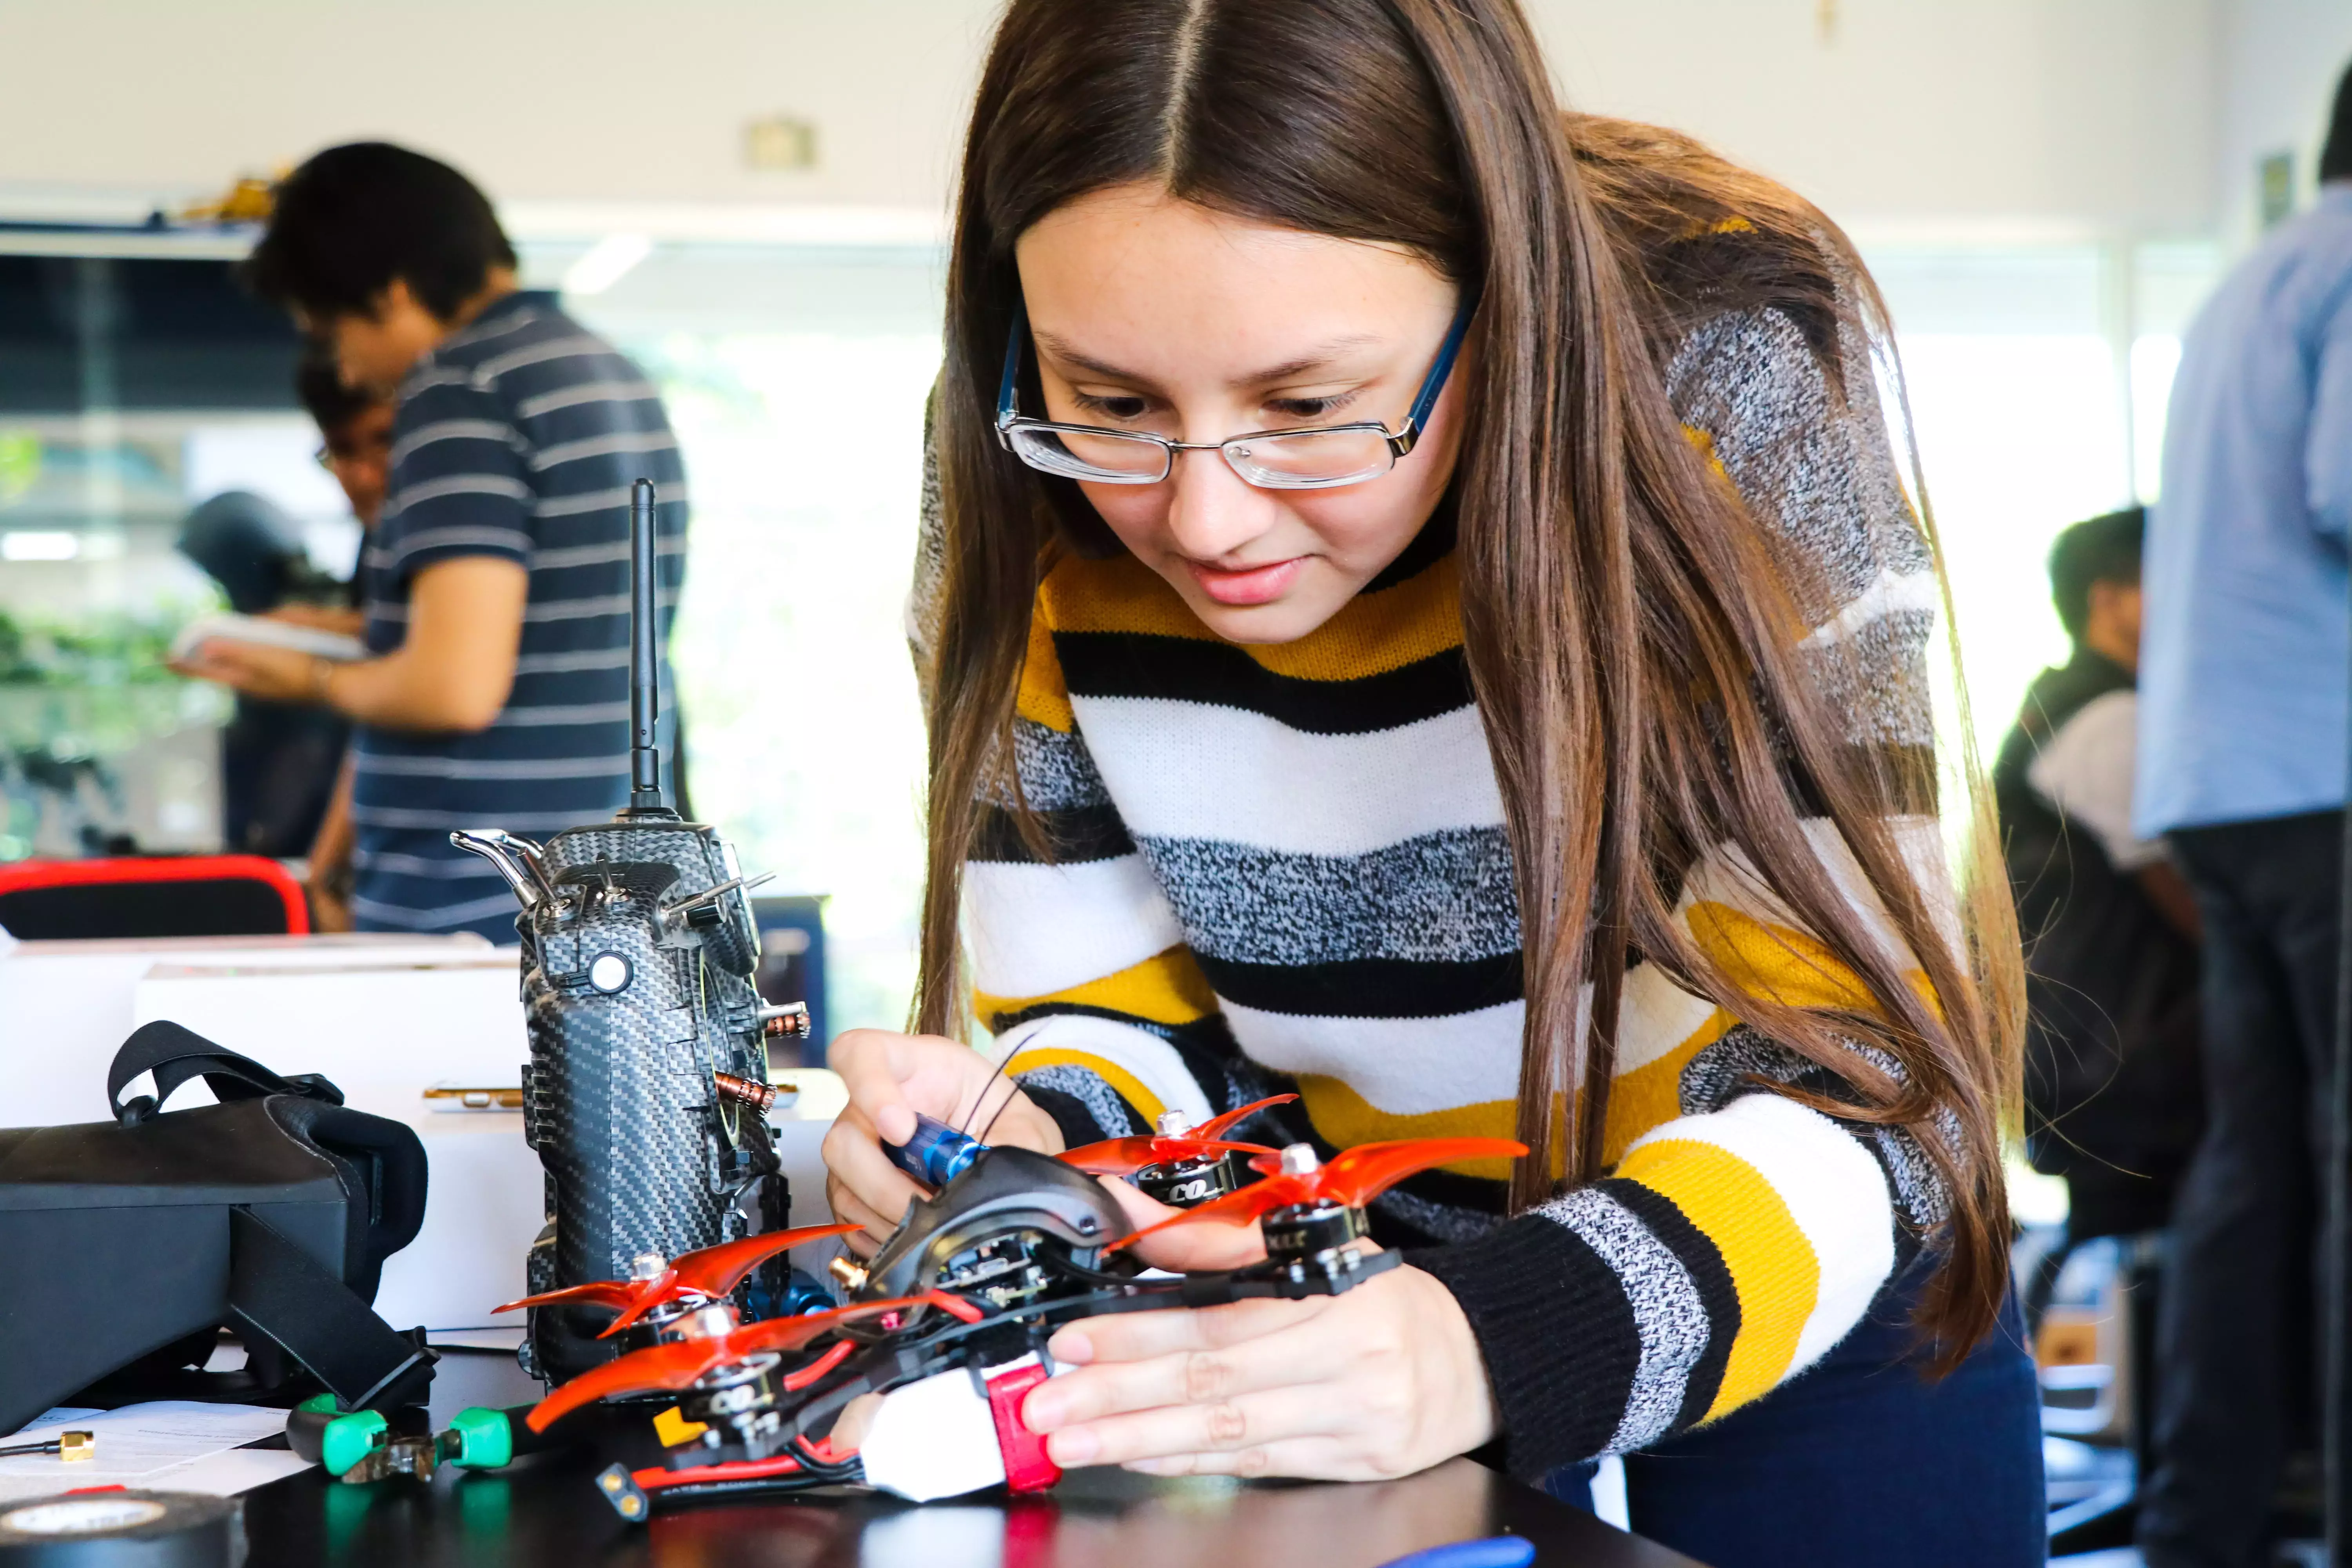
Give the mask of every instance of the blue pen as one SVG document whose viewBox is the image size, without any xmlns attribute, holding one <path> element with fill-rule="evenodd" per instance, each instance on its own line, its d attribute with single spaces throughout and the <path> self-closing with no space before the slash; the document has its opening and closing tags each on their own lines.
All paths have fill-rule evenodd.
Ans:
<svg viewBox="0 0 2352 1568">
<path fill-rule="evenodd" d="M 1533 1562 L 1537 1551 L 1531 1541 L 1514 1535 L 1505 1535 L 1440 1545 L 1408 1554 L 1385 1564 L 1381 1568 L 1523 1568 Z"/>
<path fill-rule="evenodd" d="M 887 1157 L 904 1173 L 936 1191 L 967 1169 L 987 1146 L 933 1118 L 919 1114 L 917 1130 L 904 1145 L 894 1145 L 885 1139 L 880 1143 Z"/>
</svg>

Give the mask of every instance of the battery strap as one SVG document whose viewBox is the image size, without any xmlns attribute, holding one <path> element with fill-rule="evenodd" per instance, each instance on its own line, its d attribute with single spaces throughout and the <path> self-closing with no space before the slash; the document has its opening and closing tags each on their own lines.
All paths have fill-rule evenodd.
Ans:
<svg viewBox="0 0 2352 1568">
<path fill-rule="evenodd" d="M 416 1340 L 394 1331 L 360 1297 L 295 1243 L 245 1207 L 230 1210 L 230 1318 L 239 1328 L 257 1332 L 282 1347 L 332 1391 L 341 1409 L 385 1408 L 422 1398 L 437 1355 Z"/>
<path fill-rule="evenodd" d="M 1048 1378 L 1048 1371 L 1038 1360 L 1033 1359 L 985 1380 L 989 1405 L 998 1437 L 1008 1489 L 1016 1494 L 1046 1490 L 1062 1479 L 1063 1471 L 1049 1457 L 1045 1437 L 1028 1428 L 1020 1417 L 1020 1405 L 1028 1392 Z"/>
</svg>

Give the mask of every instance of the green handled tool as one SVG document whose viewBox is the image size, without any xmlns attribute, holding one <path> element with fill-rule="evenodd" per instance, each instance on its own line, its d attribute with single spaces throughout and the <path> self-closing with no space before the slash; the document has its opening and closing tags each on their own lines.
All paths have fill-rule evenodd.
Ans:
<svg viewBox="0 0 2352 1568">
<path fill-rule="evenodd" d="M 346 1483 L 365 1484 L 400 1474 L 428 1480 L 443 1464 L 467 1469 L 495 1469 L 512 1462 L 517 1451 L 509 1412 L 472 1406 L 457 1413 L 447 1429 L 434 1435 L 397 1436 L 384 1413 L 370 1410 L 337 1415 L 332 1394 L 321 1394 L 303 1403 L 289 1415 L 289 1447 Z"/>
</svg>

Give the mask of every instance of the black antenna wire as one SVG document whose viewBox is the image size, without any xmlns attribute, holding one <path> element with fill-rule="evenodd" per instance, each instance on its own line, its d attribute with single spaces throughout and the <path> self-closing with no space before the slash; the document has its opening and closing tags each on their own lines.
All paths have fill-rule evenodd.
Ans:
<svg viewBox="0 0 2352 1568">
<path fill-rule="evenodd" d="M 1000 1058 L 958 1131 L 968 1135 L 984 1105 L 990 1091 L 1004 1075 L 1006 1067 L 1016 1051 L 1007 1049 Z M 977 1137 L 980 1142 L 985 1142 L 987 1135 L 1018 1090 L 1016 1084 L 1013 1090 L 983 1126 Z"/>
<path fill-rule="evenodd" d="M 661 812 L 667 808 L 661 785 L 658 742 L 658 612 L 655 486 L 642 477 L 633 483 L 630 510 L 631 563 L 630 710 L 632 715 L 630 812 Z"/>
</svg>

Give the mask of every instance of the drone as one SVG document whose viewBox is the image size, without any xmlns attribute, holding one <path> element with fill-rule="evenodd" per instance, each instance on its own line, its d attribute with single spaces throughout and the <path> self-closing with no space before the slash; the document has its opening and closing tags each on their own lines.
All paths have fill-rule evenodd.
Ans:
<svg viewBox="0 0 2352 1568">
<path fill-rule="evenodd" d="M 834 1259 L 841 1304 L 803 1315 L 745 1322 L 729 1295 L 754 1268 L 791 1247 L 857 1229 L 845 1224 L 763 1234 L 677 1258 L 639 1257 L 626 1280 L 599 1281 L 527 1298 L 499 1310 L 559 1305 L 612 1310 L 604 1333 L 623 1353 L 560 1384 L 524 1418 L 535 1435 L 593 1405 L 610 1404 L 653 1411 L 663 1462 L 635 1469 L 614 1463 L 596 1478 L 601 1493 L 625 1520 L 642 1522 L 660 1505 L 864 1484 L 923 1502 L 1003 1483 L 1015 1493 L 1049 1489 L 1062 1474 L 1019 1415 L 1026 1393 L 1058 1371 L 1046 1344 L 1062 1324 L 1100 1314 L 1340 1294 L 1397 1266 L 1400 1254 L 1369 1249 L 1366 1205 L 1404 1177 L 1453 1161 L 1525 1155 L 1523 1143 L 1491 1138 L 1441 1138 L 1362 1144 L 1324 1160 L 1305 1142 L 1276 1149 L 1222 1136 L 1258 1111 L 1297 1097 L 1281 1094 L 1190 1128 L 1180 1112 L 1163 1116 L 1154 1132 L 1090 1144 L 1055 1156 L 981 1141 L 927 1117 L 906 1144 L 884 1149 L 912 1177 L 930 1186 L 870 1260 Z M 1178 1225 L 1260 1223 L 1266 1258 L 1238 1270 L 1172 1274 L 1145 1268 L 1135 1246 Z M 1138 1231 L 1097 1177 L 1122 1177 L 1181 1212 Z M 884 1395 L 857 1447 L 835 1443 L 835 1423 L 853 1400 Z"/>
</svg>

